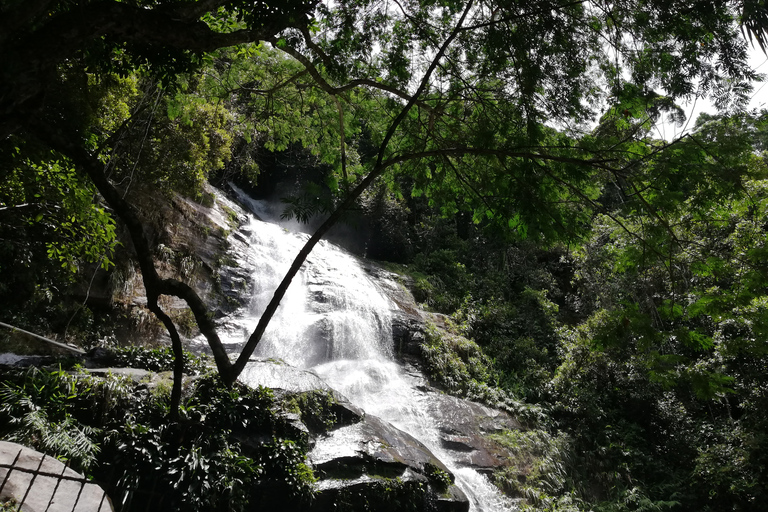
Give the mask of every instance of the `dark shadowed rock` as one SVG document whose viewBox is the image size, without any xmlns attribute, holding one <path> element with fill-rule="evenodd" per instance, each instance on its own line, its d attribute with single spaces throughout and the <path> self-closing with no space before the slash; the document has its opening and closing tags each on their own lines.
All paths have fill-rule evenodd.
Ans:
<svg viewBox="0 0 768 512">
<path fill-rule="evenodd" d="M 471 467 L 481 472 L 488 472 L 505 467 L 510 459 L 504 448 L 489 438 L 488 434 L 521 428 L 520 424 L 507 413 L 467 400 L 443 394 L 436 394 L 430 402 L 430 412 L 437 421 L 440 433 L 440 442 L 444 448 L 451 451 L 455 461 L 462 466 Z"/>
<path fill-rule="evenodd" d="M 437 469 L 450 475 L 448 468 L 438 459 L 417 439 L 374 416 L 368 415 L 361 422 L 334 430 L 326 437 L 318 439 L 308 457 L 320 479 L 313 511 L 333 510 L 335 504 L 350 500 L 368 509 L 392 512 L 415 505 L 414 500 L 421 500 L 422 511 L 467 511 L 470 503 L 461 491 L 452 485 L 447 489 L 442 489 L 428 477 Z M 386 496 L 388 502 L 380 502 Z"/>
</svg>

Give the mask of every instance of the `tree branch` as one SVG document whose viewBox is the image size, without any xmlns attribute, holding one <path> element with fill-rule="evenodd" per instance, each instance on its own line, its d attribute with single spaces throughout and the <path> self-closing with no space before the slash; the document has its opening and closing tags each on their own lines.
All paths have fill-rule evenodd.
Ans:
<svg viewBox="0 0 768 512">
<path fill-rule="evenodd" d="M 342 215 L 387 167 L 384 163 L 384 156 L 388 148 L 389 143 L 400 125 L 423 92 L 427 89 L 432 74 L 448 48 L 458 34 L 461 27 L 472 8 L 473 2 L 469 1 L 456 25 L 450 35 L 444 42 L 424 75 L 416 92 L 391 124 L 380 146 L 377 159 L 373 169 L 355 188 L 342 203 L 326 220 L 307 241 L 298 254 L 274 294 L 270 302 L 262 315 L 256 328 L 249 338 L 232 368 L 235 378 L 242 372 L 259 342 L 293 279 L 314 247 L 335 223 L 340 219 Z"/>
<path fill-rule="evenodd" d="M 206 305 L 193 289 L 185 283 L 172 279 L 161 279 L 155 267 L 151 248 L 146 236 L 143 225 L 134 207 L 124 199 L 118 190 L 108 181 L 103 172 L 103 164 L 86 150 L 58 133 L 54 133 L 46 127 L 38 125 L 35 135 L 40 138 L 50 147 L 73 161 L 78 168 L 90 178 L 101 195 L 126 226 L 135 250 L 146 292 L 148 308 L 166 324 L 162 317 L 163 313 L 158 304 L 159 295 L 169 295 L 183 299 L 190 308 L 202 333 L 205 337 L 210 347 L 221 378 L 226 384 L 231 384 L 235 379 L 232 374 L 232 367 L 227 353 L 218 335 L 211 315 Z M 169 333 L 173 339 L 175 328 L 169 329 Z"/>
<path fill-rule="evenodd" d="M 365 86 L 384 91 L 408 101 L 416 97 L 418 95 L 411 95 L 404 91 L 395 87 L 369 79 L 356 79 L 338 87 L 331 85 L 320 73 L 314 65 L 305 55 L 293 48 L 286 46 L 277 44 L 277 39 L 271 38 L 266 40 L 271 43 L 273 47 L 289 55 L 301 63 L 312 77 L 320 88 L 331 95 L 337 95 L 361 86 Z M 433 107 L 420 100 L 416 103 L 421 107 L 426 109 L 432 111 Z"/>
</svg>

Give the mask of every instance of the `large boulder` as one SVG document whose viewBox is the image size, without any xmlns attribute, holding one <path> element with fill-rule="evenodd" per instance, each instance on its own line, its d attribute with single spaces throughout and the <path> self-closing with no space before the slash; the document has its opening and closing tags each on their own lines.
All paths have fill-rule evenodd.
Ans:
<svg viewBox="0 0 768 512">
<path fill-rule="evenodd" d="M 488 474 L 509 465 L 510 455 L 505 448 L 491 439 L 488 435 L 521 428 L 519 422 L 506 413 L 475 402 L 440 393 L 435 393 L 429 403 L 429 410 L 439 429 L 442 448 L 451 452 L 453 461 L 460 466 L 473 468 L 479 472 Z"/>
<path fill-rule="evenodd" d="M 366 415 L 363 421 L 337 429 L 318 439 L 308 458 L 320 480 L 316 497 L 311 510 L 321 512 L 334 510 L 341 504 L 377 511 L 397 512 L 401 510 L 419 510 L 441 512 L 464 512 L 469 510 L 469 503 L 462 491 L 452 484 L 453 477 L 447 467 L 417 439 L 372 415 Z"/>
</svg>

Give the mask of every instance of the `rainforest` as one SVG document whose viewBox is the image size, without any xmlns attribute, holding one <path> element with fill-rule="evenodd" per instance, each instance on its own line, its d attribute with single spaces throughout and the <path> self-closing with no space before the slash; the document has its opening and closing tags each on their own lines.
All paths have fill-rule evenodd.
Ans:
<svg viewBox="0 0 768 512">
<path fill-rule="evenodd" d="M 288 0 L 284 2 L 230 0 L 1 0 L 0 5 L 0 438 L 54 456 L 104 488 L 114 510 L 587 511 L 761 511 L 768 498 L 768 112 L 749 105 L 763 78 L 748 61 L 768 45 L 768 5 L 759 0 Z M 26 510 L 23 499 L 0 486 L 0 510 Z M 698 101 L 711 107 L 693 118 L 688 107 Z"/>
</svg>

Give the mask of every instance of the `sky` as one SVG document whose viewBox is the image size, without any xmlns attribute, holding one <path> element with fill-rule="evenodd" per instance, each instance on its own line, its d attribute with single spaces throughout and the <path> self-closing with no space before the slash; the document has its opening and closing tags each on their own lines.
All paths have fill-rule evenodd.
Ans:
<svg viewBox="0 0 768 512">
<path fill-rule="evenodd" d="M 710 101 L 699 98 L 698 100 L 686 103 L 679 103 L 686 113 L 687 119 L 686 123 L 680 127 L 667 123 L 661 123 L 657 125 L 658 136 L 666 140 L 672 140 L 691 131 L 699 114 L 703 112 L 715 114 L 716 110 Z M 748 107 L 750 109 L 768 108 L 768 81 L 753 84 L 755 85 L 752 94 L 752 99 Z M 768 57 L 759 47 L 751 48 L 749 62 L 752 67 L 757 73 L 767 75 L 766 78 L 768 80 Z"/>
</svg>

